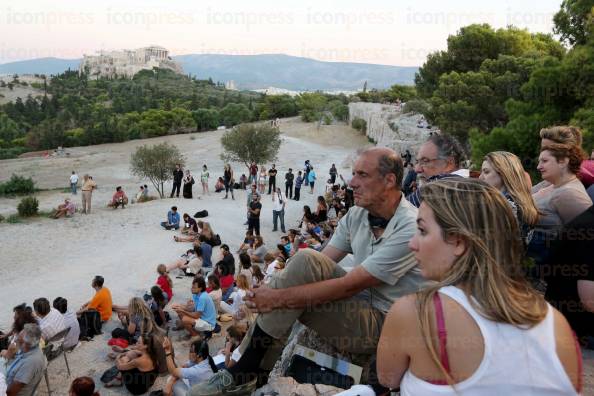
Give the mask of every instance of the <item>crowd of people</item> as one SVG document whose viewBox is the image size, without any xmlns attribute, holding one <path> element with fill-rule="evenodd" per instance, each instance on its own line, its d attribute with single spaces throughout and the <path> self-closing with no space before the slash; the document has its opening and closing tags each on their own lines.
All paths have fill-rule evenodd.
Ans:
<svg viewBox="0 0 594 396">
<path fill-rule="evenodd" d="M 368 356 L 372 361 L 365 386 L 341 393 L 345 395 L 387 394 L 391 389 L 399 389 L 401 395 L 445 394 L 575 395 L 583 391 L 581 348 L 594 348 L 594 269 L 590 255 L 594 248 L 593 161 L 585 158 L 580 129 L 566 126 L 543 129 L 537 169 L 543 181 L 535 185 L 519 158 L 511 153 L 499 151 L 486 154 L 477 179 L 464 166 L 464 151 L 454 138 L 433 133 L 414 156 L 408 151 L 404 159 L 389 148 L 370 148 L 359 154 L 348 182 L 332 164 L 324 193 L 304 207 L 299 222 L 284 221 L 287 199 L 299 200 L 303 183 L 313 195 L 317 177 L 309 160 L 295 177 L 292 168 L 285 173 L 285 191 L 276 185 L 277 168 L 251 165 L 246 178 L 246 233 L 243 241 L 225 241 L 213 231 L 213 221 L 199 220 L 173 206 L 160 226 L 175 233 L 174 241 L 190 244 L 172 262 L 157 265 L 157 279 L 145 296 L 132 296 L 126 305 L 114 304 L 101 276 L 93 278 L 94 297 L 75 313 L 68 310 L 67 301 L 58 296 L 51 307 L 47 298 L 36 298 L 31 309 L 25 305 L 14 307 L 15 317 L 11 331 L 0 337 L 9 395 L 29 395 L 40 379 L 45 364 L 44 345 L 60 332 L 68 328 L 69 348 L 88 335 L 93 323 L 111 320 L 115 311 L 122 326 L 113 331 L 108 356 L 114 360 L 114 369 L 104 374 L 106 386 L 124 386 L 133 395 L 149 391 L 159 374 L 169 373 L 164 395 L 207 395 L 248 393 L 265 383 L 295 322 L 302 322 L 339 351 Z M 274 232 L 282 231 L 278 239 L 267 240 L 261 235 L 260 218 L 267 184 Z M 177 362 L 169 332 L 177 332 L 191 341 L 188 351 L 178 351 L 178 356 L 188 356 L 187 362 Z M 219 190 L 234 198 L 235 176 L 227 163 Z M 191 174 L 177 166 L 172 197 L 184 181 L 184 197 Z M 208 339 L 225 332 L 225 347 L 220 351 L 210 351 Z M 175 292 L 179 302 L 174 302 L 174 278 L 192 278 Z M 96 392 L 85 377 L 72 384 Z M 353 267 L 347 271 L 339 263 L 350 254 Z M 208 195 L 208 176 L 200 181 Z M 227 243 L 239 242 L 235 252 Z M 224 331 L 220 325 L 232 322 Z"/>
</svg>

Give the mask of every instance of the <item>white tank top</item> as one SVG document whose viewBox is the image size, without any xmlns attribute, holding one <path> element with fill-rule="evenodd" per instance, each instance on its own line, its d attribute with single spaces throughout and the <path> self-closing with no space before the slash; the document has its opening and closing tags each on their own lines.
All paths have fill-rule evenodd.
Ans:
<svg viewBox="0 0 594 396">
<path fill-rule="evenodd" d="M 463 307 L 471 316 L 477 324 L 482 334 L 484 345 L 484 356 L 477 370 L 467 379 L 456 384 L 454 388 L 448 385 L 435 385 L 420 379 L 407 370 L 401 382 L 400 392 L 402 396 L 448 395 L 457 396 L 499 396 L 503 395 L 524 396 L 578 395 L 557 355 L 554 325 L 554 312 L 549 304 L 546 318 L 532 329 L 523 330 L 508 324 L 493 322 L 480 315 L 471 305 L 463 291 L 453 286 L 440 288 L 440 293 L 451 298 Z M 446 324 L 449 318 L 445 317 Z"/>
</svg>

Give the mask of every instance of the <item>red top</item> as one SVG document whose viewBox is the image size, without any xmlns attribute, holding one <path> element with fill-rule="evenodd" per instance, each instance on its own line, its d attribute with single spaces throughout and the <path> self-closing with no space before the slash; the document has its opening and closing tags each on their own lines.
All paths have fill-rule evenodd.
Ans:
<svg viewBox="0 0 594 396">
<path fill-rule="evenodd" d="M 229 275 L 225 276 L 221 276 L 219 279 L 221 288 L 224 289 L 226 289 L 232 286 L 234 281 L 234 279 L 233 275 Z"/>
<path fill-rule="evenodd" d="M 173 296 L 173 292 L 171 286 L 170 286 L 166 275 L 160 275 L 157 280 L 156 284 L 168 295 L 168 300 L 171 301 Z"/>
<path fill-rule="evenodd" d="M 594 183 L 594 160 L 584 160 L 581 165 L 580 171 L 578 175 L 579 178 L 585 186 L 587 188 Z"/>
</svg>

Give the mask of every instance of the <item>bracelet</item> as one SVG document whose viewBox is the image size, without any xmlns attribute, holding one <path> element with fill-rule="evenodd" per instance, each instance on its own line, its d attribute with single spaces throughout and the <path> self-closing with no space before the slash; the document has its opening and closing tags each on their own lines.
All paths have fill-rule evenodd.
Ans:
<svg viewBox="0 0 594 396">
<path fill-rule="evenodd" d="M 167 352 L 166 357 L 168 356 L 172 356 L 172 353 L 168 353 Z"/>
</svg>

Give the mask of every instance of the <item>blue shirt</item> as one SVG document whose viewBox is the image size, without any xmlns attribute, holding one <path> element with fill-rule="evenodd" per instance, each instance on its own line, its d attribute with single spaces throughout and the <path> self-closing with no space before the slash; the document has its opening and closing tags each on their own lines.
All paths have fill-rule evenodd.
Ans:
<svg viewBox="0 0 594 396">
<path fill-rule="evenodd" d="M 180 216 L 178 212 L 169 211 L 168 214 L 168 223 L 172 225 L 179 225 L 180 221 Z"/>
<path fill-rule="evenodd" d="M 311 169 L 308 175 L 308 180 L 310 183 L 315 182 L 316 178 L 316 175 L 314 171 L 312 170 Z"/>
<path fill-rule="evenodd" d="M 422 185 L 421 188 L 417 188 L 417 190 L 406 197 L 407 200 L 417 208 L 421 205 L 421 195 Z M 450 178 L 461 178 L 462 176 L 452 173 L 447 174 L 441 174 L 433 176 L 427 179 L 427 183 L 437 180 L 445 179 Z"/>
<path fill-rule="evenodd" d="M 212 260 L 211 262 L 212 254 L 212 246 L 206 242 L 202 242 L 200 245 L 202 253 L 202 254 L 203 267 L 212 267 Z"/>
<path fill-rule="evenodd" d="M 300 189 L 303 182 L 303 178 L 301 176 L 297 176 L 296 180 L 295 181 L 295 187 L 296 189 Z"/>
<path fill-rule="evenodd" d="M 201 382 L 206 381 L 214 374 L 207 358 L 201 362 L 196 364 L 191 365 L 190 362 L 186 363 L 187 367 L 181 368 L 182 378 L 188 380 L 190 387 L 195 385 Z"/>
<path fill-rule="evenodd" d="M 192 299 L 194 303 L 194 312 L 200 312 L 201 314 L 200 318 L 210 324 L 214 327 L 216 324 L 216 311 L 214 303 L 211 297 L 205 291 L 199 294 L 193 294 Z"/>
</svg>

